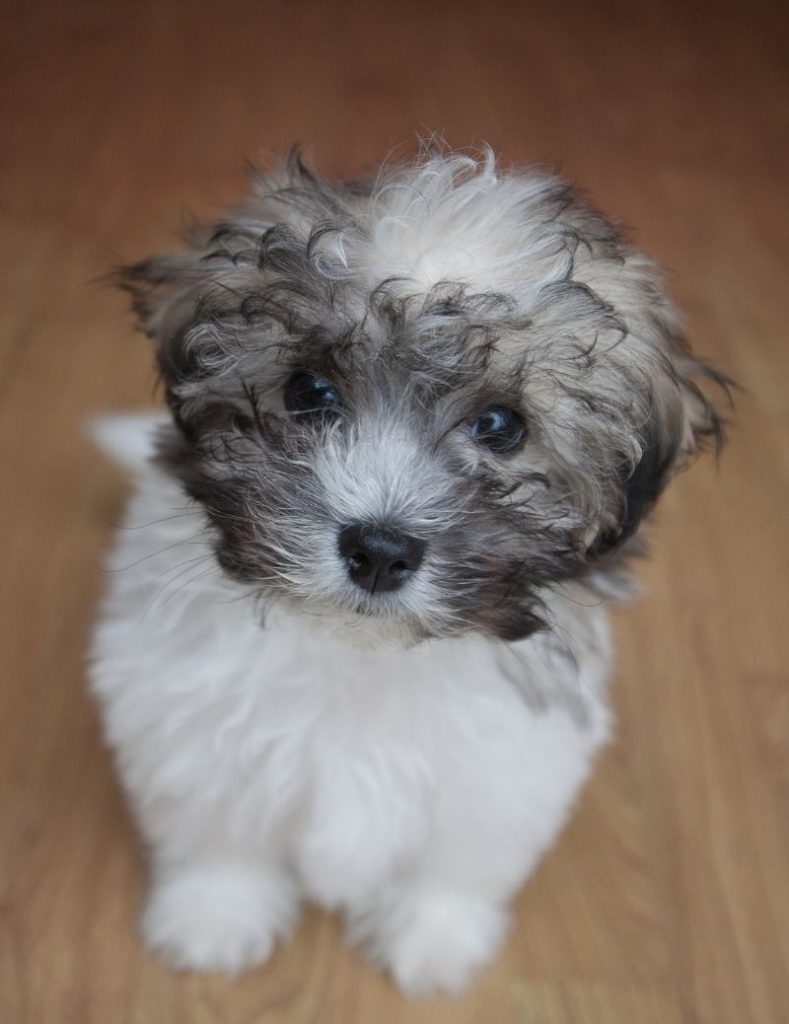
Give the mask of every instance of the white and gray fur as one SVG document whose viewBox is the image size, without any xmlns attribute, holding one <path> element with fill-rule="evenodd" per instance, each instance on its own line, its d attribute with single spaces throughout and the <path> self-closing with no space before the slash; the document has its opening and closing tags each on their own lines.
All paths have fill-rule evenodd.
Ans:
<svg viewBox="0 0 789 1024">
<path fill-rule="evenodd" d="M 159 431 L 156 462 L 142 471 L 131 517 L 151 524 L 122 538 L 111 564 L 131 567 L 116 576 L 95 644 L 94 687 L 104 700 L 107 728 L 151 852 L 154 882 L 143 925 L 150 943 L 182 967 L 237 969 L 265 958 L 274 939 L 291 925 L 300 894 L 345 911 L 354 936 L 412 993 L 457 989 L 491 956 L 504 930 L 505 904 L 557 832 L 607 730 L 605 681 L 610 659 L 602 599 L 616 590 L 640 523 L 670 479 L 707 440 L 721 444 L 721 422 L 702 386 L 726 380 L 692 355 L 654 265 L 566 183 L 536 170 L 502 173 L 488 151 L 480 159 L 433 150 L 413 165 L 385 168 L 373 182 L 329 183 L 293 156 L 271 175 L 255 174 L 251 199 L 217 225 L 193 230 L 189 249 L 121 269 L 118 282 L 131 292 L 141 328 L 153 338 L 173 422 Z M 425 542 L 424 563 L 395 593 L 368 594 L 350 581 L 337 551 L 338 530 L 357 522 L 398 529 Z M 337 415 L 327 421 L 288 414 L 281 398 L 288 379 L 301 370 L 321 375 L 342 395 Z M 499 456 L 478 443 L 469 426 L 492 405 L 515 409 L 528 430 L 522 448 Z M 161 581 L 193 555 L 199 574 L 160 602 Z M 183 495 L 195 504 L 170 520 Z"/>
</svg>

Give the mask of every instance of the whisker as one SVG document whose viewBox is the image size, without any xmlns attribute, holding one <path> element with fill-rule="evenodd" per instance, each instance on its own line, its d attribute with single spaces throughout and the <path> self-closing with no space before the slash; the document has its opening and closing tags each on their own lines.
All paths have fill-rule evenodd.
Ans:
<svg viewBox="0 0 789 1024">
<path fill-rule="evenodd" d="M 213 561 L 213 554 L 210 552 L 185 561 L 176 566 L 164 571 L 161 575 L 175 571 L 175 575 L 173 575 L 163 583 L 143 613 L 143 617 L 147 616 L 160 601 L 167 590 L 194 569 L 198 569 L 209 560 Z"/>
<path fill-rule="evenodd" d="M 192 509 L 184 509 L 173 514 L 149 521 L 141 523 L 125 524 L 120 524 L 118 528 L 121 531 L 136 531 L 146 529 L 149 527 L 173 521 L 191 516 L 203 516 L 203 510 L 197 507 Z"/>
<path fill-rule="evenodd" d="M 168 604 L 187 587 L 192 585 L 200 580 L 205 578 L 218 570 L 218 566 L 211 564 L 208 568 L 185 580 L 171 593 L 160 603 L 160 608 L 164 607 Z M 156 599 L 165 591 L 162 590 Z M 172 581 L 166 585 L 170 587 Z"/>
<path fill-rule="evenodd" d="M 124 572 L 143 563 L 143 562 L 181 546 L 198 545 L 205 546 L 205 540 L 197 538 L 188 538 L 172 543 L 155 551 L 150 552 L 136 560 L 123 566 L 115 568 L 110 567 L 105 569 L 106 572 L 112 574 Z M 163 572 L 169 571 L 166 568 Z"/>
</svg>

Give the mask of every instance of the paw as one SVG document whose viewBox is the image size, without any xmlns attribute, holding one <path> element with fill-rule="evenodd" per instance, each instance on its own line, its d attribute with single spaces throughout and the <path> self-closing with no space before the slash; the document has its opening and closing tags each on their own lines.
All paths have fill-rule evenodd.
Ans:
<svg viewBox="0 0 789 1024">
<path fill-rule="evenodd" d="M 156 879 L 141 919 L 141 930 L 148 947 L 177 969 L 200 971 L 218 971 L 233 974 L 264 962 L 270 955 L 278 938 L 289 932 L 295 919 L 296 897 L 292 884 L 286 877 L 243 865 L 229 864 L 195 865 L 164 873 Z"/>
<path fill-rule="evenodd" d="M 508 920 L 506 912 L 498 907 L 466 898 L 443 895 L 428 895 L 417 902 L 401 926 L 388 939 L 381 956 L 404 994 L 412 996 L 425 996 L 441 994 L 458 995 L 467 987 L 477 970 L 492 960 L 505 936 Z"/>
</svg>

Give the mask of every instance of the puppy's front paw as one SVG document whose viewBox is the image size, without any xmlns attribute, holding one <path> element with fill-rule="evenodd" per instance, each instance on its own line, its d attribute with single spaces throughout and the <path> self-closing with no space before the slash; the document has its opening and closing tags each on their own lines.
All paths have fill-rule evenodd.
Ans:
<svg viewBox="0 0 789 1024">
<path fill-rule="evenodd" d="M 440 994 L 459 995 L 469 984 L 475 972 L 493 958 L 505 934 L 508 920 L 506 912 L 495 906 L 458 896 L 432 894 L 422 897 L 399 929 L 391 936 L 382 952 L 385 961 L 400 988 L 410 996 L 426 996 Z"/>
<path fill-rule="evenodd" d="M 229 864 L 193 865 L 163 874 L 155 881 L 141 920 L 141 929 L 147 945 L 175 968 L 199 971 L 218 971 L 234 974 L 263 962 L 269 957 L 278 938 L 290 931 L 295 918 L 297 896 L 289 879 L 247 865 Z"/>
</svg>

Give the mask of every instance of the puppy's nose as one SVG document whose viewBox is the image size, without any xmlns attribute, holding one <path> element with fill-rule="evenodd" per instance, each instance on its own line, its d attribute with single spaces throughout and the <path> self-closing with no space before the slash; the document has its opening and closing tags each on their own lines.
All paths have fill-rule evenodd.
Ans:
<svg viewBox="0 0 789 1024">
<path fill-rule="evenodd" d="M 340 530 L 338 541 L 340 554 L 346 566 L 349 577 L 358 586 L 370 593 L 389 592 L 399 589 L 420 566 L 424 556 L 425 542 L 396 530 L 377 526 L 361 524 L 350 524 Z"/>
</svg>

